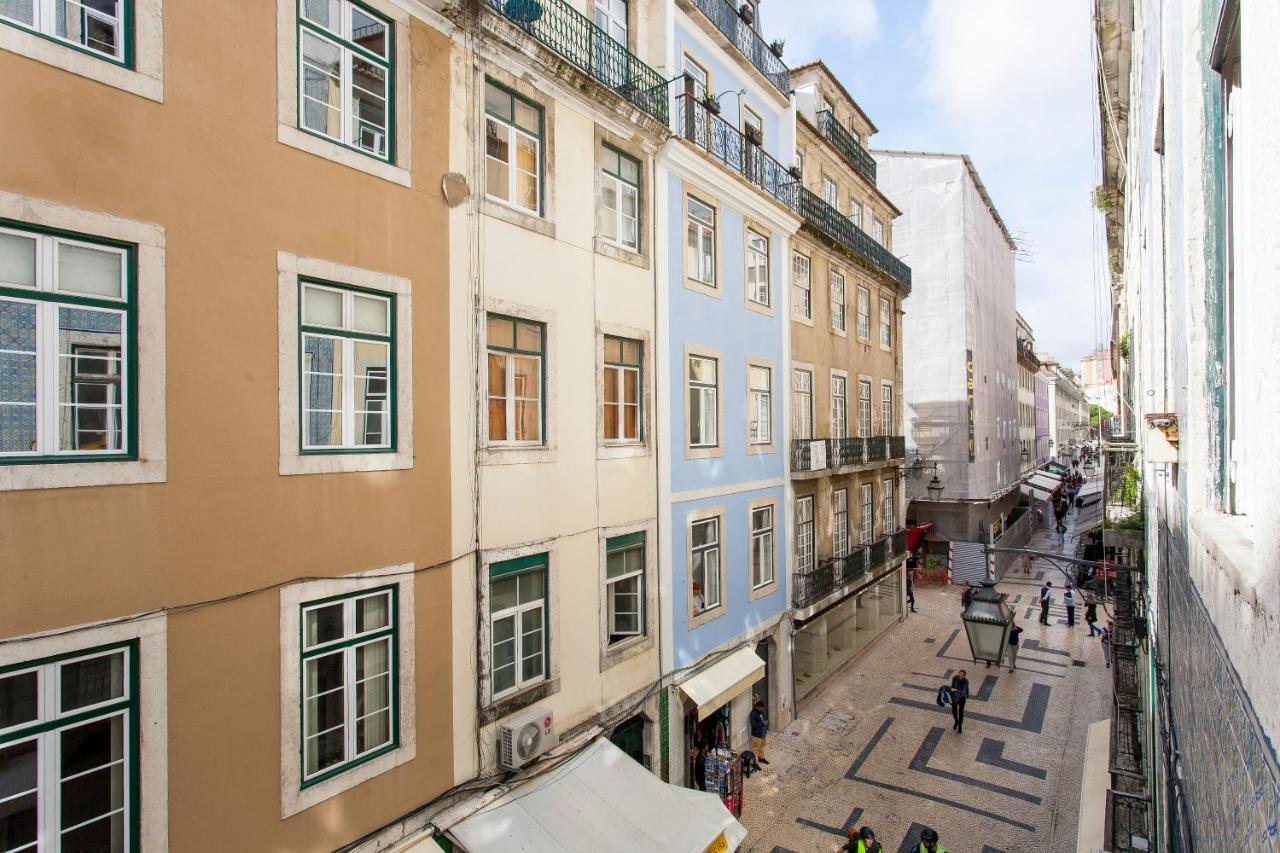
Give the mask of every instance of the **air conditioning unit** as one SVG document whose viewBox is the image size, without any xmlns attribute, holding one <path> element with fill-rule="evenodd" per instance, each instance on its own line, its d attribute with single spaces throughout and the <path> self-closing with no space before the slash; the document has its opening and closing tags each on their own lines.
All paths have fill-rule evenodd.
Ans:
<svg viewBox="0 0 1280 853">
<path fill-rule="evenodd" d="M 558 740 L 555 730 L 553 712 L 546 708 L 533 708 L 500 724 L 498 735 L 498 763 L 503 769 L 517 770 L 557 744 Z"/>
</svg>

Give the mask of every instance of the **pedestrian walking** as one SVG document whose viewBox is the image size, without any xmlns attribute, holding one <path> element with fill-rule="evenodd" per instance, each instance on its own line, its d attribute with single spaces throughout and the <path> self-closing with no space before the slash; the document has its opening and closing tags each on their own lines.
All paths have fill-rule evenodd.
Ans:
<svg viewBox="0 0 1280 853">
<path fill-rule="evenodd" d="M 1075 594 L 1072 586 L 1068 584 L 1064 593 L 1064 604 L 1067 614 L 1067 623 L 1068 627 L 1075 627 Z"/>
<path fill-rule="evenodd" d="M 1033 559 L 1030 554 L 1023 554 L 1021 558 L 1022 570 L 1024 574 L 1030 574 L 1032 569 Z"/>
<path fill-rule="evenodd" d="M 1041 587 L 1039 599 L 1041 611 L 1039 620 L 1040 624 L 1049 625 L 1049 610 L 1052 599 L 1052 581 L 1046 581 L 1044 585 Z"/>
<path fill-rule="evenodd" d="M 753 710 L 749 713 L 751 750 L 755 753 L 757 761 L 762 764 L 769 764 L 765 751 L 766 747 L 768 726 L 768 720 L 764 702 L 756 699 Z"/>
<path fill-rule="evenodd" d="M 908 568 L 906 572 L 906 595 L 909 608 L 911 613 L 917 613 L 914 591 L 914 582 L 916 571 L 914 568 Z"/>
<path fill-rule="evenodd" d="M 911 853 L 948 853 L 940 844 L 938 833 L 931 828 L 925 827 L 921 832 L 919 843 L 911 849 Z"/>
<path fill-rule="evenodd" d="M 1058 522 L 1056 529 L 1058 536 L 1058 542 L 1059 546 L 1065 546 L 1065 542 L 1067 530 L 1065 523 L 1060 519 Z"/>
<path fill-rule="evenodd" d="M 1007 655 L 1010 671 L 1016 670 L 1016 663 L 1019 646 L 1019 642 L 1020 636 L 1024 629 L 1015 622 L 1011 625 L 1007 647 Z"/>
<path fill-rule="evenodd" d="M 883 853 L 883 846 L 876 840 L 874 831 L 870 827 L 864 826 L 860 829 L 851 828 L 847 831 L 848 843 L 840 849 L 854 853 Z"/>
<path fill-rule="evenodd" d="M 1096 628 L 1097 614 L 1097 601 L 1092 595 L 1088 595 L 1086 598 L 1084 619 L 1089 628 L 1089 636 L 1092 637 L 1100 630 Z"/>
<path fill-rule="evenodd" d="M 1102 647 L 1104 659 L 1107 668 L 1111 668 L 1111 646 L 1110 642 L 1111 636 L 1111 628 L 1113 623 L 1109 622 L 1108 627 L 1101 630 L 1100 637 L 1100 642 Z"/>
<path fill-rule="evenodd" d="M 953 729 L 958 733 L 962 733 L 964 718 L 964 710 L 969 692 L 969 684 L 966 671 L 962 669 L 952 678 L 950 684 L 952 701 Z"/>
</svg>

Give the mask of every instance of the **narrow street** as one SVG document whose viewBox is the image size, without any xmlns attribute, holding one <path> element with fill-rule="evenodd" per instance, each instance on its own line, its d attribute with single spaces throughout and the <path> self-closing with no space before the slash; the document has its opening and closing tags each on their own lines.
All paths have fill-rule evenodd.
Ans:
<svg viewBox="0 0 1280 853">
<path fill-rule="evenodd" d="M 797 719 L 784 731 L 769 737 L 769 766 L 748 781 L 742 821 L 750 832 L 744 850 L 777 853 L 838 850 L 849 827 L 872 826 L 886 851 L 906 851 L 925 825 L 938 830 L 942 845 L 955 853 L 1075 850 L 1087 725 L 1108 716 L 1110 682 L 1098 638 L 1090 638 L 1078 602 L 1075 628 L 1068 628 L 1061 592 L 1065 579 L 1054 569 L 1038 564 L 1029 576 L 1013 571 L 1000 583 L 1025 630 L 1016 672 L 972 664 L 960 618 L 960 587 L 917 587 L 917 610 L 801 705 Z M 967 668 L 971 689 L 963 735 L 953 732 L 950 708 L 936 705 L 936 690 L 960 668 Z M 1055 594 L 1049 627 L 1038 624 L 1037 592 L 1045 579 L 1054 580 Z M 1026 547 L 1046 551 L 1060 550 L 1053 532 L 1041 528 Z M 1070 513 L 1067 550 L 1073 547 L 1076 510 Z"/>
</svg>

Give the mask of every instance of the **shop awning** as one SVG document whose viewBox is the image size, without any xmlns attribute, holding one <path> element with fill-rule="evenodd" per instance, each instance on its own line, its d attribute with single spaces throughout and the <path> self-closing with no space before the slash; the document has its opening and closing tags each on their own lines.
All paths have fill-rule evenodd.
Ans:
<svg viewBox="0 0 1280 853">
<path fill-rule="evenodd" d="M 1052 476 L 1044 472 L 1037 471 L 1030 474 L 1026 479 L 1025 484 L 1042 491 L 1053 492 L 1062 486 L 1061 479 Z"/>
<path fill-rule="evenodd" d="M 934 527 L 934 523 L 929 522 L 924 524 L 919 525 L 908 528 L 907 533 L 907 552 L 914 552 L 919 546 L 921 541 L 927 532 Z"/>
<path fill-rule="evenodd" d="M 1055 472 L 1047 468 L 1036 469 L 1034 474 L 1040 476 L 1050 478 L 1061 484 L 1064 475 Z"/>
<path fill-rule="evenodd" d="M 601 851 L 635 851 L 643 853 L 734 851 L 746 837 L 746 831 L 715 794 L 681 788 L 661 781 L 605 738 L 598 738 L 572 759 L 517 788 L 447 831 L 466 853 L 597 853 Z"/>
<path fill-rule="evenodd" d="M 1034 500 L 1049 501 L 1052 497 L 1052 492 L 1041 489 L 1029 483 L 1025 483 L 1021 485 L 1021 493 Z"/>
<path fill-rule="evenodd" d="M 703 720 L 760 679 L 764 675 L 765 664 L 751 648 L 742 647 L 678 685 L 681 692 L 697 706 L 699 720 Z"/>
</svg>

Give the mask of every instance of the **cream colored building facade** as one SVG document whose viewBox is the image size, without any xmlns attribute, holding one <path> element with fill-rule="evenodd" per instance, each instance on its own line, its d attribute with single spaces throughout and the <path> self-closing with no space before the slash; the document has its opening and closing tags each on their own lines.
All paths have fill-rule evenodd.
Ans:
<svg viewBox="0 0 1280 853">
<path fill-rule="evenodd" d="M 875 163 L 863 147 L 876 128 L 826 66 L 818 62 L 792 70 L 797 106 L 797 151 L 802 177 L 801 213 L 805 223 L 791 243 L 791 459 L 795 691 L 799 701 L 851 656 L 862 651 L 904 613 L 904 533 L 902 405 L 901 320 L 903 301 L 910 292 L 910 271 L 892 255 L 892 222 L 900 212 L 875 185 Z"/>
<path fill-rule="evenodd" d="M 1017 359 L 1018 381 L 1017 393 L 1018 401 L 1018 430 L 1021 459 L 1021 472 L 1024 476 L 1037 468 L 1035 431 L 1036 423 L 1035 377 L 1040 368 L 1034 353 L 1034 332 L 1020 312 L 1017 316 Z"/>
</svg>

